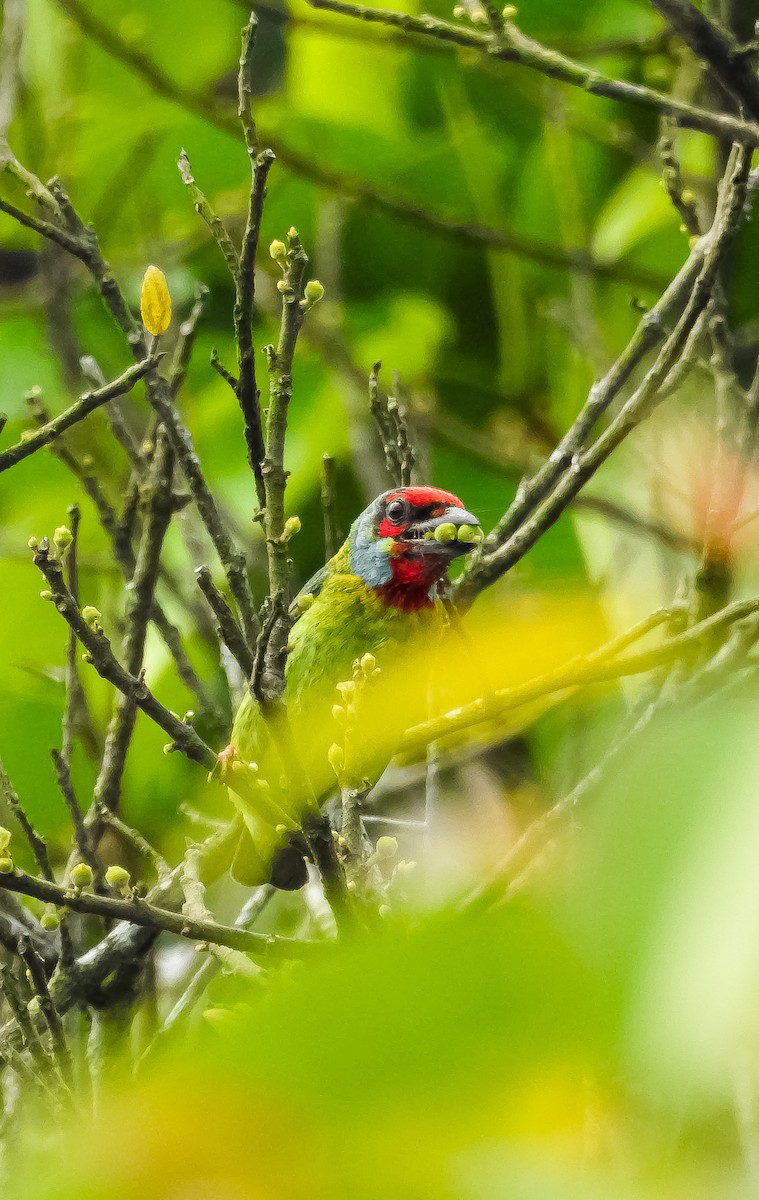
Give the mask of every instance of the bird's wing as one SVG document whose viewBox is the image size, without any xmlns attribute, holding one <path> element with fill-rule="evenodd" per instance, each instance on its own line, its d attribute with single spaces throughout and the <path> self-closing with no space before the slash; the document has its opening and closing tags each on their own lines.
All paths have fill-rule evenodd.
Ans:
<svg viewBox="0 0 759 1200">
<path fill-rule="evenodd" d="M 322 566 L 300 590 L 291 603 L 289 613 L 294 622 L 301 617 L 315 597 L 320 593 L 329 574 L 329 563 Z"/>
</svg>

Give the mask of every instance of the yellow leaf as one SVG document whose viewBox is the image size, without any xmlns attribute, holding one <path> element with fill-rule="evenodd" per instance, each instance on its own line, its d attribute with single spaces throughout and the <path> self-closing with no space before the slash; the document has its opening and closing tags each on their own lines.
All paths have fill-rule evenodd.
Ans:
<svg viewBox="0 0 759 1200">
<path fill-rule="evenodd" d="M 156 265 L 151 265 L 146 269 L 143 279 L 141 293 L 141 314 L 143 323 L 147 331 L 152 335 L 157 336 L 165 332 L 171 322 L 171 299 L 164 273 Z"/>
</svg>

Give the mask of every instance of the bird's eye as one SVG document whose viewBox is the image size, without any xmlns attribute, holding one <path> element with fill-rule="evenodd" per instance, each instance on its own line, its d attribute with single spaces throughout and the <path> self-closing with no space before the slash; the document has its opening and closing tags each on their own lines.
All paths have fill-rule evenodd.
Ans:
<svg viewBox="0 0 759 1200">
<path fill-rule="evenodd" d="M 392 523 L 397 524 L 401 522 L 406 518 L 408 511 L 407 503 L 403 500 L 399 499 L 394 499 L 389 502 L 386 509 L 386 516 Z"/>
</svg>

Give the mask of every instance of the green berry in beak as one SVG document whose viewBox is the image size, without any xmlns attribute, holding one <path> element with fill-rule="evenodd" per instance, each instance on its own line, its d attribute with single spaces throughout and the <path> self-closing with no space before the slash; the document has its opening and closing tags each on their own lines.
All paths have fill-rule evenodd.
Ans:
<svg viewBox="0 0 759 1200">
<path fill-rule="evenodd" d="M 469 524 L 463 524 L 458 527 L 457 536 L 458 541 L 467 543 L 478 544 L 483 540 L 483 534 L 482 529 L 478 526 L 473 526 Z"/>
<path fill-rule="evenodd" d="M 451 522 L 447 522 L 439 525 L 435 528 L 434 533 L 435 540 L 440 543 L 445 543 L 452 542 L 457 540 L 457 527 Z"/>
</svg>

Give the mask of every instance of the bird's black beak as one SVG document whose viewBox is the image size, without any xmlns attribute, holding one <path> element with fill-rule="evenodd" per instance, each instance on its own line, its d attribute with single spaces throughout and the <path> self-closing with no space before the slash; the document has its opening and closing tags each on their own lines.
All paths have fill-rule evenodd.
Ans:
<svg viewBox="0 0 759 1200">
<path fill-rule="evenodd" d="M 403 539 L 415 553 L 426 554 L 443 554 L 451 558 L 467 553 L 482 541 L 484 536 L 478 520 L 471 512 L 457 506 L 450 506 L 439 516 L 413 523 L 404 531 Z"/>
</svg>

